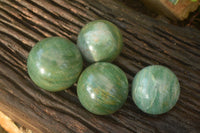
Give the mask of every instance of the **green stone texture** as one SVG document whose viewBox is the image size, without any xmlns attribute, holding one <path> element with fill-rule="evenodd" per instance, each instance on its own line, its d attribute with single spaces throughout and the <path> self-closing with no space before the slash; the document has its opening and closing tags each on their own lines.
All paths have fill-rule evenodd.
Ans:
<svg viewBox="0 0 200 133">
<path fill-rule="evenodd" d="M 32 49 L 29 54 L 27 62 L 28 73 L 31 78 L 35 84 L 44 89 L 50 91 L 58 91 L 63 90 L 68 88 L 76 82 L 80 73 L 82 69 L 83 63 L 80 51 L 78 49 L 72 42 L 66 39 L 59 37 L 51 37 L 43 40 L 37 43 Z"/>
<path fill-rule="evenodd" d="M 95 114 L 100 115 L 107 115 L 111 114 L 115 112 L 123 105 L 127 98 L 128 94 L 128 82 L 125 73 L 118 67 L 112 64 L 104 62 L 101 62 L 93 64 L 86 69 L 84 71 L 81 75 L 78 81 L 77 91 L 78 95 L 78 97 L 82 105 L 89 111 Z"/>
<path fill-rule="evenodd" d="M 180 91 L 180 87 L 179 82 L 176 76 L 171 70 L 166 67 L 159 65 L 153 65 L 142 69 L 142 70 L 137 73 L 133 81 L 132 86 L 132 96 L 133 100 L 138 107 L 139 108 L 144 112 L 155 115 L 162 114 L 167 112 L 174 107 L 179 97 Z"/>
<path fill-rule="evenodd" d="M 89 23 L 84 26 L 79 34 L 78 39 L 78 46 L 83 56 L 87 61 L 91 63 L 98 62 L 111 62 L 120 54 L 123 44 L 122 36 L 120 30 L 112 23 L 108 21 L 104 20 L 97 20 Z"/>
</svg>

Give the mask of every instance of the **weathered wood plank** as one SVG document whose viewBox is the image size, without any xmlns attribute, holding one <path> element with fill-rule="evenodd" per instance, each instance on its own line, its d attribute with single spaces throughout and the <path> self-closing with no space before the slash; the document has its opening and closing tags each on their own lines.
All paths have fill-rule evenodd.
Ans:
<svg viewBox="0 0 200 133">
<path fill-rule="evenodd" d="M 37 133 L 78 132 L 173 132 L 200 132 L 200 43 L 200 31 L 190 28 L 182 28 L 161 22 L 154 19 L 138 13 L 123 3 L 116 0 L 64 0 L 54 0 L 50 1 L 44 0 L 34 0 L 30 1 L 22 0 L 0 0 L 0 110 L 19 123 L 31 129 Z M 83 25 L 90 21 L 96 19 L 106 19 L 116 24 L 121 30 L 123 34 L 125 46 L 121 54 L 114 63 L 120 67 L 127 73 L 130 85 L 134 76 L 139 70 L 148 65 L 155 64 L 161 64 L 166 66 L 173 70 L 179 78 L 181 86 L 181 94 L 180 99 L 175 107 L 169 112 L 160 116 L 151 116 L 143 113 L 136 107 L 131 98 L 130 93 L 126 103 L 119 111 L 112 115 L 108 116 L 97 116 L 90 113 L 81 106 L 76 95 L 76 84 L 68 90 L 56 93 L 47 92 L 34 85 L 28 76 L 26 66 L 26 60 L 29 52 L 36 42 L 46 37 L 55 36 L 61 36 L 69 39 L 76 43 L 77 35 Z"/>
</svg>

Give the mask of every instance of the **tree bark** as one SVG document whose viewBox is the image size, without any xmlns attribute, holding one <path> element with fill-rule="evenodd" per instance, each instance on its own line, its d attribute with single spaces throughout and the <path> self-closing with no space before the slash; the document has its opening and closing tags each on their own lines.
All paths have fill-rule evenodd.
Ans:
<svg viewBox="0 0 200 133">
<path fill-rule="evenodd" d="M 92 132 L 118 132 L 122 133 L 137 132 L 179 132 L 183 133 L 194 132 L 200 132 L 200 50 L 200 31 L 187 27 L 179 27 L 161 22 L 137 12 L 128 5 L 116 0 L 50 0 L 0 0 L 0 110 L 18 123 L 33 130 L 35 133 L 39 133 Z M 129 92 L 129 96 L 124 106 L 118 111 L 112 115 L 106 116 L 99 116 L 91 114 L 82 107 L 76 95 L 76 83 L 68 90 L 55 93 L 48 92 L 37 87 L 30 79 L 27 73 L 26 62 L 29 52 L 36 42 L 44 38 L 54 36 L 59 36 L 67 38 L 76 43 L 77 36 L 82 26 L 91 21 L 98 19 L 105 19 L 111 21 L 119 27 L 123 35 L 125 45 L 121 54 L 114 62 L 118 66 L 125 71 L 129 81 L 131 92 L 131 83 L 134 76 L 139 70 L 146 66 L 154 64 L 160 64 L 169 67 L 177 76 L 180 82 L 181 88 L 181 92 L 180 97 L 176 105 L 172 110 L 165 114 L 157 116 L 148 115 L 139 110 L 134 103 Z"/>
</svg>

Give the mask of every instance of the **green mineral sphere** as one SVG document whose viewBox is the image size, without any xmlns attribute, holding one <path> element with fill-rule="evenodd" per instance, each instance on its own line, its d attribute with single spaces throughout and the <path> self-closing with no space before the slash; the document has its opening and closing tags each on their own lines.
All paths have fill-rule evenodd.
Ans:
<svg viewBox="0 0 200 133">
<path fill-rule="evenodd" d="M 179 82 L 176 76 L 172 71 L 167 68 L 163 66 L 157 65 L 153 65 L 145 68 L 138 72 L 135 77 L 132 84 L 132 97 L 135 103 L 142 111 L 147 113 L 156 115 L 165 113 L 174 107 L 179 97 L 180 91 L 180 87 Z"/>
<path fill-rule="evenodd" d="M 82 105 L 89 111 L 95 114 L 100 115 L 107 115 L 111 114 L 115 112 L 123 105 L 127 98 L 128 94 L 128 82 L 125 73 L 118 67 L 112 64 L 103 62 L 99 62 L 101 63 L 96 63 L 88 67 L 81 75 L 78 81 L 77 91 L 78 95 L 78 97 Z"/>
<path fill-rule="evenodd" d="M 31 78 L 34 82 L 35 84 L 44 89 L 50 91 L 58 91 L 63 90 L 70 87 L 72 84 L 76 82 L 80 73 L 82 69 L 82 58 L 80 53 L 77 47 L 70 41 L 66 39 L 59 37 L 51 37 L 43 40 L 37 43 L 32 49 L 29 54 L 27 62 L 28 73 Z"/>
<path fill-rule="evenodd" d="M 106 62 L 110 62 L 112 61 L 119 55 L 123 45 L 122 38 L 122 36 L 119 29 L 112 23 L 105 20 L 95 20 L 97 21 L 93 21 L 84 26 L 79 34 L 78 39 L 78 46 L 83 56 L 87 61 L 91 63 L 96 62 L 101 62 L 99 61 Z"/>
</svg>

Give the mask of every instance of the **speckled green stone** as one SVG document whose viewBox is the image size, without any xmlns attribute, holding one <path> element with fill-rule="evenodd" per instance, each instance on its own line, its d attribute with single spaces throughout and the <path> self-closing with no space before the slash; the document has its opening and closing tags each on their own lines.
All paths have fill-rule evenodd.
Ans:
<svg viewBox="0 0 200 133">
<path fill-rule="evenodd" d="M 158 65 L 153 65 L 145 68 L 138 72 L 133 81 L 132 86 L 132 97 L 136 105 L 143 111 L 149 114 L 161 114 L 165 113 L 174 107 L 179 97 L 180 91 L 180 86 L 177 78 L 175 74 L 170 70 L 166 67 Z"/>
<path fill-rule="evenodd" d="M 79 34 L 78 39 L 78 46 L 81 51 L 82 54 L 87 61 L 91 63 L 94 62 L 98 62 L 102 61 L 106 62 L 110 62 L 112 61 L 119 55 L 123 45 L 122 38 L 122 36 L 119 29 L 112 23 L 108 21 L 104 20 L 95 20 L 97 21 L 93 21 L 84 26 Z"/>
<path fill-rule="evenodd" d="M 100 115 L 107 115 L 111 114 L 115 112 L 123 105 L 127 98 L 128 94 L 128 82 L 125 73 L 118 67 L 112 64 L 103 62 L 99 62 L 101 63 L 96 63 L 88 67 L 81 75 L 78 81 L 78 85 L 77 89 L 78 97 L 82 105 L 89 111 L 95 114 Z"/>
<path fill-rule="evenodd" d="M 66 39 L 59 37 L 50 37 L 52 38 L 47 38 L 37 43 L 32 49 L 29 54 L 27 62 L 28 73 L 31 78 L 34 82 L 35 84 L 44 89 L 50 91 L 59 91 L 68 88 L 74 83 L 76 82 L 80 73 L 82 69 L 82 64 L 83 64 L 81 55 L 77 47 L 70 41 Z"/>
</svg>

